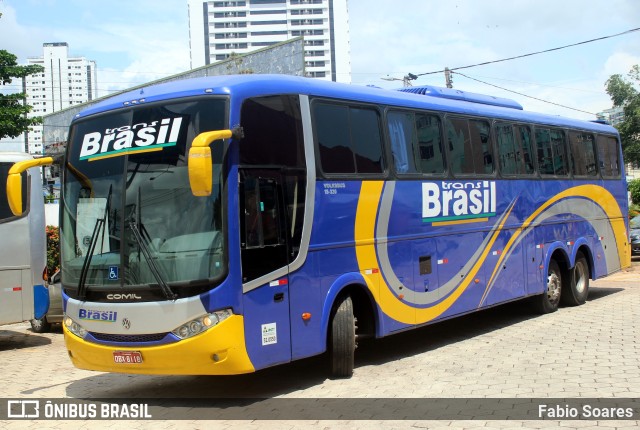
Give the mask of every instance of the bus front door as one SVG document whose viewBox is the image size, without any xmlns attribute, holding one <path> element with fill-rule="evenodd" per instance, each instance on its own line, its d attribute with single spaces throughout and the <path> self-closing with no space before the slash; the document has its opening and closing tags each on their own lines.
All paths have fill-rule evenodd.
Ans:
<svg viewBox="0 0 640 430">
<path fill-rule="evenodd" d="M 242 273 L 244 296 L 243 300 L 245 327 L 245 338 L 248 352 L 254 367 L 258 369 L 291 360 L 290 324 L 289 317 L 289 287 L 288 264 L 287 220 L 283 196 L 283 179 L 279 171 L 246 169 L 240 172 L 240 216 Z"/>
</svg>

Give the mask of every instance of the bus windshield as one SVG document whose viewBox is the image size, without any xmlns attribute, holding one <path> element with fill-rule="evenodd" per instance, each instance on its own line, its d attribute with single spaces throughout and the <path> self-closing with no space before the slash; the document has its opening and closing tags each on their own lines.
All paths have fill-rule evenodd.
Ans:
<svg viewBox="0 0 640 430">
<path fill-rule="evenodd" d="M 77 122 L 72 128 L 65 171 L 66 176 L 63 192 L 63 212 L 61 222 L 62 284 L 71 296 L 96 298 L 112 296 L 143 298 L 146 291 L 150 300 L 157 300 L 158 294 L 167 299 L 190 295 L 211 287 L 226 272 L 226 253 L 224 248 L 222 163 L 224 148 L 220 141 L 212 145 L 213 189 L 210 197 L 194 197 L 190 191 L 187 164 L 188 150 L 194 137 L 203 132 L 225 128 L 227 101 L 221 98 L 143 106 L 98 116 Z M 134 294 L 126 295 L 128 287 Z"/>
</svg>

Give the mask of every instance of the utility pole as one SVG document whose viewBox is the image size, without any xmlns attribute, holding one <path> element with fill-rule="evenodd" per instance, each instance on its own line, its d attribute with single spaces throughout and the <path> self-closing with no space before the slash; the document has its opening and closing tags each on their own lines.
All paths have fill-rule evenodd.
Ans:
<svg viewBox="0 0 640 430">
<path fill-rule="evenodd" d="M 445 67 L 444 71 L 445 75 L 446 87 L 449 88 L 453 88 L 453 83 L 450 69 L 447 67 Z"/>
<path fill-rule="evenodd" d="M 411 81 L 418 79 L 418 76 L 411 73 L 409 73 L 401 79 L 399 78 L 394 78 L 390 77 L 382 78 L 381 79 L 388 81 L 402 81 L 403 85 L 403 87 L 408 88 L 406 87 L 411 87 L 412 85 Z"/>
</svg>

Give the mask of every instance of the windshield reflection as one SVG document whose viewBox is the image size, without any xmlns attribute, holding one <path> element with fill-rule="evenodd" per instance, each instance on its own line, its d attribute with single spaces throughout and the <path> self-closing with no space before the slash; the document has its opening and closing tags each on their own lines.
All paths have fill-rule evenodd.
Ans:
<svg viewBox="0 0 640 430">
<path fill-rule="evenodd" d="M 63 283 L 66 287 L 86 284 L 88 290 L 120 289 L 133 286 L 161 290 L 166 298 L 173 298 L 172 290 L 188 283 L 209 283 L 223 276 L 226 269 L 224 243 L 222 181 L 224 147 L 221 142 L 212 146 L 214 174 L 213 193 L 207 197 L 193 197 L 189 187 L 187 163 L 188 149 L 194 137 L 202 132 L 225 128 L 226 102 L 223 98 L 210 100 L 140 107 L 134 110 L 101 116 L 80 122 L 72 129 L 63 190 L 63 212 L 61 220 L 61 251 L 63 262 Z M 101 235 L 92 241 L 93 231 L 101 218 Z"/>
</svg>

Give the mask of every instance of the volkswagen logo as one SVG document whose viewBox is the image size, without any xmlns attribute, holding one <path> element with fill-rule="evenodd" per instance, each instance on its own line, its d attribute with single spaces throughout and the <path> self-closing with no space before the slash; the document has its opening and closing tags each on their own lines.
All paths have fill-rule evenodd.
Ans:
<svg viewBox="0 0 640 430">
<path fill-rule="evenodd" d="M 130 329 L 131 323 L 127 318 L 125 318 L 122 320 L 122 324 L 125 329 Z"/>
</svg>

